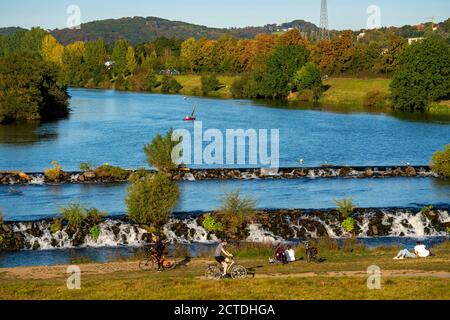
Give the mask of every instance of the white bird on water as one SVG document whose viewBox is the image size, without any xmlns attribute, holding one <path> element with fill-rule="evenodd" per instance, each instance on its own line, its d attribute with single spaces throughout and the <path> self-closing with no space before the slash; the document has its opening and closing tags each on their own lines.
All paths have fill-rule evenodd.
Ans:
<svg viewBox="0 0 450 320">
<path fill-rule="evenodd" d="M 301 165 L 302 164 L 303 166 L 304 162 L 304 159 L 300 159 L 299 161 Z"/>
</svg>

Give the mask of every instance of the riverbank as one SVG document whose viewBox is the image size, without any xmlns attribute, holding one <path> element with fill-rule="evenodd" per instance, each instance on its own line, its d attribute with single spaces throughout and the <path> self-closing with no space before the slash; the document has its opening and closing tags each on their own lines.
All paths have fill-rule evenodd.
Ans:
<svg viewBox="0 0 450 320">
<path fill-rule="evenodd" d="M 232 300 L 251 299 L 261 300 L 306 299 L 346 299 L 450 299 L 450 246 L 447 242 L 432 248 L 434 256 L 426 259 L 392 260 L 400 248 L 396 247 L 372 249 L 349 245 L 339 248 L 324 244 L 319 247 L 319 254 L 326 260 L 319 264 L 310 264 L 303 260 L 285 266 L 268 264 L 268 248 L 263 247 L 243 250 L 231 249 L 236 255 L 238 262 L 248 268 L 255 268 L 255 276 L 244 280 L 233 280 L 211 281 L 203 278 L 206 267 L 214 261 L 210 258 L 193 259 L 186 267 L 162 273 L 146 273 L 139 270 L 137 259 L 103 264 L 81 264 L 81 290 L 68 290 L 66 286 L 67 274 L 67 266 L 41 267 L 28 267 L 0 269 L 0 299 L 56 299 L 129 299 L 136 300 L 149 299 L 164 300 L 187 299 L 228 299 Z M 367 288 L 367 268 L 374 265 L 381 268 L 381 290 L 371 290 Z M 298 258 L 304 258 L 304 249 L 296 248 Z"/>
<path fill-rule="evenodd" d="M 388 98 L 390 92 L 390 87 L 391 79 L 387 78 L 347 78 L 343 77 L 335 78 L 332 77 L 324 80 L 323 84 L 327 89 L 317 103 L 328 106 L 341 107 L 345 110 L 350 106 L 357 110 L 363 110 L 368 107 L 364 105 L 367 94 L 373 92 L 377 92 Z M 184 75 L 177 75 L 173 76 L 183 87 L 179 93 L 186 96 L 204 96 L 201 90 L 201 75 L 189 74 Z M 233 82 L 240 76 L 236 75 L 218 75 L 218 79 L 221 84 L 221 88 L 216 91 L 208 93 L 206 97 L 214 98 L 229 99 L 233 98 L 231 89 Z M 450 115 L 450 101 L 446 100 L 433 103 L 427 113 L 431 115 Z M 377 111 L 383 111 L 388 112 L 392 111 L 389 105 L 387 104 L 382 107 L 377 107 Z M 161 93 L 161 86 L 153 89 L 152 93 Z M 158 76 L 158 81 L 162 81 L 162 76 Z"/>
</svg>

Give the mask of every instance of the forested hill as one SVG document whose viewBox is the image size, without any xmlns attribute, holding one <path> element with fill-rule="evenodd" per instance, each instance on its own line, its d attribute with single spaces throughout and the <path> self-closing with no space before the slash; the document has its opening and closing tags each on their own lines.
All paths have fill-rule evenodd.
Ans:
<svg viewBox="0 0 450 320">
<path fill-rule="evenodd" d="M 0 36 L 10 36 L 17 32 L 21 31 L 25 31 L 27 30 L 19 27 L 7 27 L 5 28 L 0 28 Z"/>
<path fill-rule="evenodd" d="M 132 18 L 111 19 L 91 22 L 83 24 L 79 30 L 61 29 L 56 29 L 51 32 L 54 37 L 61 43 L 65 45 L 78 41 L 93 41 L 99 38 L 103 38 L 106 43 L 111 44 L 120 39 L 126 39 L 133 45 L 153 40 L 159 37 L 173 37 L 182 39 L 193 37 L 197 39 L 201 38 L 216 39 L 227 33 L 235 36 L 239 38 L 254 38 L 257 34 L 264 33 L 270 33 L 279 31 L 279 28 L 297 28 L 302 31 L 309 32 L 318 30 L 318 26 L 302 20 L 298 20 L 284 24 L 280 27 L 275 24 L 268 25 L 261 27 L 251 27 L 226 29 L 214 28 L 177 21 L 173 21 L 154 17 L 134 17 Z"/>
</svg>

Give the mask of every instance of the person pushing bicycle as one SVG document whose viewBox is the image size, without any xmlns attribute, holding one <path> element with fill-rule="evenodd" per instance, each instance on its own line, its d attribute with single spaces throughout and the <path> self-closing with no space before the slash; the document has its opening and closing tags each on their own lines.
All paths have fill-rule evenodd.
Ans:
<svg viewBox="0 0 450 320">
<path fill-rule="evenodd" d="M 219 244 L 216 248 L 215 253 L 215 260 L 223 266 L 223 277 L 226 277 L 228 269 L 229 266 L 231 262 L 230 258 L 232 258 L 234 254 L 232 254 L 226 250 L 227 245 L 228 241 L 224 239 Z"/>
</svg>

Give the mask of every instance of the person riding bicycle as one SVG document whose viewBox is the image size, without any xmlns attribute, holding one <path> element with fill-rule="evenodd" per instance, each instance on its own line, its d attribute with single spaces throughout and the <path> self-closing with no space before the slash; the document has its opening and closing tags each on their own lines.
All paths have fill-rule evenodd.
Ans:
<svg viewBox="0 0 450 320">
<path fill-rule="evenodd" d="M 163 269 L 163 256 L 165 248 L 165 246 L 164 244 L 158 235 L 154 234 L 152 234 L 152 241 L 154 245 L 154 254 L 157 260 L 158 264 L 158 272 L 161 272 Z"/>
<path fill-rule="evenodd" d="M 223 266 L 223 276 L 226 277 L 229 265 L 231 261 L 232 260 L 228 259 L 233 257 L 233 255 L 226 250 L 226 249 L 228 242 L 227 240 L 222 240 L 216 248 L 215 253 L 215 260 Z"/>
</svg>

